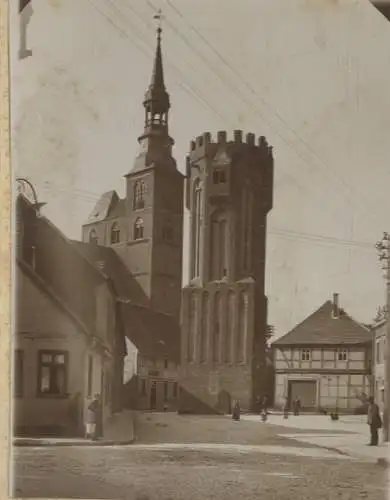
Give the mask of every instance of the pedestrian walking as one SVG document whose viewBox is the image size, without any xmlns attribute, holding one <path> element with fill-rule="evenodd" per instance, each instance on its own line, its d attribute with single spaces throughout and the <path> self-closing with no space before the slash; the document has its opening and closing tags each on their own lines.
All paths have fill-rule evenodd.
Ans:
<svg viewBox="0 0 390 500">
<path fill-rule="evenodd" d="M 369 405 L 368 408 L 368 415 L 367 422 L 370 428 L 370 441 L 369 446 L 378 446 L 378 431 L 382 426 L 382 421 L 378 405 L 374 402 L 374 398 L 372 396 L 368 398 Z"/>
<path fill-rule="evenodd" d="M 283 408 L 283 418 L 286 419 L 288 418 L 289 412 L 289 401 L 287 396 L 285 399 L 285 400 Z"/>
<path fill-rule="evenodd" d="M 301 407 L 301 402 L 299 396 L 298 396 L 294 399 L 293 406 L 294 414 L 295 416 L 299 416 Z"/>
<path fill-rule="evenodd" d="M 97 440 L 97 424 L 99 423 L 100 411 L 100 398 L 99 394 L 95 394 L 93 401 L 88 405 L 87 411 L 86 428 L 86 436 L 88 439 Z"/>
</svg>

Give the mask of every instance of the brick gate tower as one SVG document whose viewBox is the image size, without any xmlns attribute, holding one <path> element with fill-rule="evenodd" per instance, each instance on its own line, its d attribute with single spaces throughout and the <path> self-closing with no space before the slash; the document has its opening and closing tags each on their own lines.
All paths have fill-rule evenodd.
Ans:
<svg viewBox="0 0 390 500">
<path fill-rule="evenodd" d="M 265 138 L 261 136 L 256 143 L 254 134 L 249 133 L 243 141 L 242 131 L 234 131 L 234 140 L 228 141 L 226 132 L 218 132 L 217 142 L 213 142 L 208 132 L 192 141 L 187 161 L 186 198 L 187 208 L 190 212 L 190 235 L 189 284 L 182 291 L 181 319 L 182 323 L 180 385 L 180 412 L 228 412 L 233 400 L 239 400 L 242 408 L 251 409 L 255 398 L 264 394 L 263 375 L 265 364 L 265 337 L 267 325 L 267 301 L 265 289 L 266 220 L 273 203 L 273 153 Z"/>
</svg>

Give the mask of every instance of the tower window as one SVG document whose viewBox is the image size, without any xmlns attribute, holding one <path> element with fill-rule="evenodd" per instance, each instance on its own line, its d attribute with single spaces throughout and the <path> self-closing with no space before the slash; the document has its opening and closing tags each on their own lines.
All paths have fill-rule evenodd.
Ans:
<svg viewBox="0 0 390 500">
<path fill-rule="evenodd" d="M 111 244 L 115 244 L 120 242 L 120 230 L 117 224 L 115 223 L 114 223 L 111 228 Z"/>
<path fill-rule="evenodd" d="M 213 183 L 216 184 L 222 184 L 226 183 L 226 172 L 224 169 L 220 168 L 216 168 L 213 172 Z"/>
<path fill-rule="evenodd" d="M 139 181 L 135 183 L 134 190 L 134 210 L 138 210 L 146 208 L 145 207 L 145 201 L 146 185 L 144 181 Z"/>
<path fill-rule="evenodd" d="M 135 221 L 134 228 L 134 240 L 138 240 L 143 238 L 144 236 L 144 223 L 143 219 L 139 218 Z"/>
<path fill-rule="evenodd" d="M 89 243 L 96 244 L 98 244 L 98 237 L 96 231 L 93 229 L 92 229 L 89 234 Z"/>
</svg>

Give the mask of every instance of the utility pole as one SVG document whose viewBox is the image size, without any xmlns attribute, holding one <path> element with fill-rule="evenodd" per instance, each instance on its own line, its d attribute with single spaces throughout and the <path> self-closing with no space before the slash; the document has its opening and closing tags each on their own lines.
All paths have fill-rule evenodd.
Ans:
<svg viewBox="0 0 390 500">
<path fill-rule="evenodd" d="M 379 259 L 382 264 L 382 268 L 384 271 L 386 286 L 386 308 L 387 312 L 386 319 L 385 354 L 384 358 L 385 364 L 384 389 L 384 397 L 383 434 L 385 442 L 389 442 L 390 434 L 390 323 L 389 319 L 390 307 L 390 234 L 385 232 L 381 240 L 375 245 L 378 252 Z"/>
</svg>

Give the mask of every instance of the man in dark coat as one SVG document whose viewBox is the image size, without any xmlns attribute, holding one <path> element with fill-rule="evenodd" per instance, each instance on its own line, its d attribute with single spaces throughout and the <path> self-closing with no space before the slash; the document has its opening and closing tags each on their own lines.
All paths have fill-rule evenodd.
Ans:
<svg viewBox="0 0 390 500">
<path fill-rule="evenodd" d="M 369 401 L 368 411 L 368 415 L 367 422 L 370 428 L 370 433 L 371 439 L 369 445 L 372 446 L 378 446 L 378 431 L 382 426 L 382 421 L 378 405 L 374 402 L 374 398 L 369 396 L 368 403 Z"/>
</svg>

